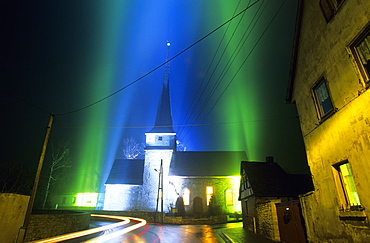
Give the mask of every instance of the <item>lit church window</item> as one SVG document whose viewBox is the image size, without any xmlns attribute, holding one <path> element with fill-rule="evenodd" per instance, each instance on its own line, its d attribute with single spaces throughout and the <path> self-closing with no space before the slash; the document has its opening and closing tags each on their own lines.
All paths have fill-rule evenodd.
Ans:
<svg viewBox="0 0 370 243">
<path fill-rule="evenodd" d="M 228 206 L 232 206 L 233 204 L 233 193 L 231 189 L 227 189 L 226 192 L 226 205 Z"/>
<path fill-rule="evenodd" d="M 184 206 L 189 206 L 190 204 L 190 190 L 186 188 L 185 188 L 183 192 L 183 198 Z"/>
<path fill-rule="evenodd" d="M 206 194 L 207 206 L 209 206 L 209 204 L 213 195 L 213 187 L 211 186 L 207 186 L 206 189 Z"/>
</svg>

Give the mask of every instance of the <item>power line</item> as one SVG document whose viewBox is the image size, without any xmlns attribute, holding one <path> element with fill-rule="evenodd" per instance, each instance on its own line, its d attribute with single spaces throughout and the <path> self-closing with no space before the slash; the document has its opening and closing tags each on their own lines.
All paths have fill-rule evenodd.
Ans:
<svg viewBox="0 0 370 243">
<path fill-rule="evenodd" d="M 198 95 L 209 72 L 218 52 L 220 49 L 222 43 L 230 27 L 231 23 L 230 21 L 229 24 L 226 29 L 221 39 L 211 60 L 206 71 L 205 75 L 204 75 L 200 85 L 199 85 L 197 90 L 191 103 L 187 110 L 186 114 L 183 118 L 181 123 L 187 123 L 189 120 L 191 116 L 194 111 L 193 106 L 194 105 L 194 108 L 196 107 L 204 93 L 204 92 L 207 87 L 209 83 L 210 79 L 208 81 L 206 85 L 199 96 Z M 236 7 L 232 16 L 234 16 L 240 4 L 241 0 L 239 0 L 239 1 Z M 183 131 L 183 129 L 180 129 L 177 133 L 180 137 L 180 135 Z M 195 106 L 194 103 L 197 97 L 199 97 L 198 98 L 195 104 Z M 250 0 L 247 6 L 250 4 L 251 0 Z M 190 116 L 189 114 L 190 111 Z"/>
<path fill-rule="evenodd" d="M 141 80 L 154 72 L 171 61 L 187 51 L 208 37 L 217 31 L 237 17 L 242 14 L 261 0 L 256 0 L 255 2 L 248 6 L 225 22 L 220 25 L 204 36 L 183 50 L 165 62 L 161 64 L 142 76 L 127 85 L 120 89 L 96 101 L 90 104 L 80 108 L 63 113 L 55 114 L 57 116 L 67 115 L 70 114 L 75 113 L 88 108 L 101 102 L 107 99 L 120 92 Z"/>
<path fill-rule="evenodd" d="M 202 126 L 223 125 L 236 124 L 245 123 L 266 122 L 272 121 L 287 120 L 296 119 L 299 117 L 295 116 L 293 117 L 276 118 L 264 119 L 251 120 L 241 121 L 228 122 L 210 123 L 189 124 L 179 125 L 173 125 L 173 127 L 197 127 Z M 78 129 L 142 129 L 146 129 L 153 128 L 153 126 L 111 126 L 113 127 L 105 126 L 90 127 L 80 126 L 73 127 L 71 126 L 65 126 L 67 127 L 61 126 L 54 126 L 59 128 Z M 169 127 L 167 126 L 154 126 L 157 127 Z"/>
<path fill-rule="evenodd" d="M 286 1 L 287 0 L 284 0 L 264 30 L 247 56 L 239 67 L 237 71 L 232 78 L 218 98 L 212 107 L 203 119 L 202 122 L 206 119 L 211 112 L 219 101 L 228 88 L 234 80 L 237 75 L 248 59 L 251 54 L 258 44 L 270 26 L 275 19 L 278 14 L 282 8 Z M 184 142 L 184 143 L 186 143 L 190 138 Z M 192 133 L 194 134 L 196 131 L 196 130 Z"/>
<path fill-rule="evenodd" d="M 2 92 L 18 100 L 35 108 L 43 112 L 48 114 L 52 114 L 52 112 L 50 112 L 47 110 L 30 102 L 19 97 L 6 91 L 2 89 L 0 89 Z"/>
<path fill-rule="evenodd" d="M 216 91 L 216 90 L 219 86 L 222 80 L 225 76 L 228 70 L 231 66 L 234 61 L 251 33 L 259 19 L 262 15 L 264 11 L 265 8 L 263 9 L 259 15 L 259 16 L 256 21 L 254 21 L 260 10 L 261 6 L 263 6 L 263 4 L 261 4 L 250 22 L 248 26 L 245 30 L 243 35 L 234 51 L 229 59 L 227 63 L 224 67 L 222 72 L 218 78 L 216 83 L 213 87 L 211 91 L 207 96 L 205 102 L 202 106 L 195 119 L 194 118 L 194 122 L 198 119 L 210 101 L 210 100 Z M 211 77 L 212 78 L 216 68 L 219 66 L 217 65 L 214 69 L 212 75 L 209 79 L 207 84 L 211 81 Z M 242 19 L 241 19 L 236 27 L 232 36 L 233 37 L 235 32 L 237 29 Z M 225 48 L 223 53 L 225 52 L 231 41 L 231 38 Z M 223 55 L 219 58 L 218 64 L 219 64 Z M 189 129 L 188 132 L 183 136 L 186 137 L 189 132 Z M 246 32 L 247 34 L 249 30 L 249 33 L 246 37 Z M 199 103 L 199 97 L 197 105 Z M 196 110 L 193 110 L 192 114 Z M 187 121 L 191 118 L 189 117 Z M 179 138 L 180 136 L 182 134 L 179 134 Z M 231 58 L 232 62 L 230 63 Z M 203 91 L 202 95 L 205 92 Z M 243 43 L 241 46 L 242 41 Z M 244 38 L 244 42 L 243 41 Z"/>
</svg>

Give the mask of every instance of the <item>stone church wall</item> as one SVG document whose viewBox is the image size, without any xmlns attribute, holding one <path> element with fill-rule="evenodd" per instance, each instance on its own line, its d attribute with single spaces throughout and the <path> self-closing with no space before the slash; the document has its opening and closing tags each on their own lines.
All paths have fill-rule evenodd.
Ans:
<svg viewBox="0 0 370 243">
<path fill-rule="evenodd" d="M 238 199 L 239 181 L 239 177 L 207 177 L 194 177 L 190 178 L 170 177 L 170 190 L 169 188 L 171 199 L 170 199 L 174 204 L 178 196 L 182 196 L 183 191 L 187 188 L 190 192 L 190 204 L 185 206 L 186 215 L 191 216 L 195 216 L 194 199 L 200 197 L 202 206 L 201 213 L 197 216 L 204 217 L 209 216 L 209 206 L 207 206 L 206 186 L 213 186 L 213 197 L 216 213 L 219 214 L 230 215 L 241 211 L 241 205 Z M 226 205 L 226 189 L 231 189 L 233 193 L 233 205 Z"/>
</svg>

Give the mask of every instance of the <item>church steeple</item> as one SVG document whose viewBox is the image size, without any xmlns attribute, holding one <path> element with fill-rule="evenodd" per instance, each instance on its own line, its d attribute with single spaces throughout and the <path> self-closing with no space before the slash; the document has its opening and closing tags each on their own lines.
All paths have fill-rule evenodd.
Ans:
<svg viewBox="0 0 370 243">
<path fill-rule="evenodd" d="M 169 57 L 170 44 L 171 43 L 167 42 L 167 53 L 165 69 L 164 75 L 162 83 L 162 90 L 161 95 L 159 101 L 154 128 L 149 132 L 152 133 L 174 133 L 172 122 L 172 118 L 170 101 L 170 97 L 169 82 L 170 82 L 169 75 L 170 74 Z"/>
</svg>

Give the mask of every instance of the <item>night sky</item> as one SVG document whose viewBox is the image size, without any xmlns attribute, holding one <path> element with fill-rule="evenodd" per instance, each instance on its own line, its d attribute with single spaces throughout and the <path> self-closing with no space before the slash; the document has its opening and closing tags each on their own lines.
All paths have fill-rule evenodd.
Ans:
<svg viewBox="0 0 370 243">
<path fill-rule="evenodd" d="M 303 142 L 295 106 L 284 103 L 290 63 L 297 0 L 255 1 L 194 0 L 180 1 L 168 0 L 146 1 L 139 0 L 96 1 L 92 0 L 58 1 L 10 1 L 1 4 L 1 151 L 0 158 L 2 163 L 24 163 L 36 169 L 50 112 L 56 114 L 49 142 L 56 144 L 70 140 L 76 191 L 95 191 L 91 184 L 103 183 L 111 167 L 122 139 L 131 137 L 144 144 L 145 134 L 153 127 L 164 71 L 163 64 L 166 60 L 167 41 L 171 42 L 170 57 L 175 57 L 170 63 L 170 82 L 173 122 L 179 141 L 190 151 L 246 151 L 248 159 L 252 161 L 264 161 L 266 156 L 272 156 L 288 172 L 305 172 L 307 168 Z M 228 23 L 223 24 L 249 5 L 253 5 Z"/>
</svg>

